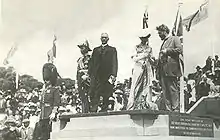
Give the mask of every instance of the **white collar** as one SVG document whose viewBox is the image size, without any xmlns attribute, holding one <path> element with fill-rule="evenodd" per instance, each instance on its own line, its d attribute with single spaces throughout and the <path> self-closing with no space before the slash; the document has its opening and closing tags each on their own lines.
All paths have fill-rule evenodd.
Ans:
<svg viewBox="0 0 220 140">
<path fill-rule="evenodd" d="M 109 44 L 101 44 L 102 47 L 105 47 Z"/>
</svg>

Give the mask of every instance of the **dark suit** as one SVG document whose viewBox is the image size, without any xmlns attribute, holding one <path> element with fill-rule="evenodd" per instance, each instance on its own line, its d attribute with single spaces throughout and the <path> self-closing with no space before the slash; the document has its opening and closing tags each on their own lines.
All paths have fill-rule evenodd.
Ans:
<svg viewBox="0 0 220 140">
<path fill-rule="evenodd" d="M 93 111 L 95 112 L 97 109 L 100 97 L 101 95 L 103 98 L 103 103 L 102 110 L 105 111 L 107 110 L 108 104 L 108 99 L 111 95 L 113 92 L 113 85 L 108 82 L 109 77 L 112 75 L 116 77 L 117 76 L 118 66 L 117 53 L 116 48 L 115 48 L 108 45 L 104 47 L 101 46 L 94 48 L 90 61 L 88 73 L 90 75 L 91 81 L 90 94 L 92 110 Z"/>
<path fill-rule="evenodd" d="M 183 49 L 180 41 L 178 37 L 176 36 L 171 36 L 167 38 L 166 38 L 163 43 L 161 47 L 161 50 L 166 50 L 166 53 L 160 53 L 159 56 L 159 60 L 157 72 L 157 76 L 159 79 L 162 87 L 163 93 L 163 98 L 165 102 L 166 108 L 166 109 L 171 111 L 174 110 L 179 110 L 179 77 L 183 76 L 182 75 L 182 73 L 180 65 L 180 60 L 179 56 L 183 54 Z"/>
</svg>

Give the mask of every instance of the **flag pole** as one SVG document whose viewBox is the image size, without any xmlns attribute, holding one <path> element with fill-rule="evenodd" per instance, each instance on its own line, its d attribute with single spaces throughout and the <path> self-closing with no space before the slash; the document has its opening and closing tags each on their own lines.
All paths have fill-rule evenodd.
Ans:
<svg viewBox="0 0 220 140">
<path fill-rule="evenodd" d="M 214 9 L 211 8 L 212 4 L 213 6 L 213 1 L 211 0 L 206 0 L 204 1 L 209 3 L 208 10 L 209 8 L 209 13 L 208 14 L 210 15 L 211 23 L 211 37 L 212 35 L 211 40 L 211 44 L 210 42 L 211 46 L 213 59 L 215 58 L 215 33 L 214 35 L 215 28 L 214 19 L 215 21 L 214 13 Z M 212 73 L 215 74 L 214 61 L 212 63 Z"/>
<path fill-rule="evenodd" d="M 185 106 L 184 91 L 184 71 L 182 68 L 182 76 L 180 78 L 180 113 L 185 113 Z M 178 4 L 179 16 L 181 15 L 181 7 L 183 3 L 182 0 L 179 0 Z M 184 62 L 184 58 L 183 56 L 183 60 Z M 176 26 L 177 27 L 180 25 Z M 184 54 L 184 49 L 183 52 Z M 177 23 L 179 23 L 178 21 Z M 176 31 L 177 33 L 177 30 Z"/>
<path fill-rule="evenodd" d="M 16 72 L 16 80 L 15 78 L 16 82 L 15 80 L 16 84 L 16 89 L 20 88 L 19 87 L 19 75 L 18 71 L 14 71 Z"/>
</svg>

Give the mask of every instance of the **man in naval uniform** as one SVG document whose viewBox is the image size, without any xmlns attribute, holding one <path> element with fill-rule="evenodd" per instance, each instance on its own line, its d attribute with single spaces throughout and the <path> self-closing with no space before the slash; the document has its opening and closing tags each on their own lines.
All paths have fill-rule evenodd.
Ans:
<svg viewBox="0 0 220 140">
<path fill-rule="evenodd" d="M 88 113 L 89 109 L 88 93 L 90 85 L 90 79 L 88 75 L 88 70 L 90 58 L 89 51 L 93 51 L 89 48 L 89 44 L 87 40 L 85 40 L 85 41 L 79 44 L 78 46 L 82 55 L 78 60 L 77 63 L 78 63 L 77 72 L 77 82 L 79 94 L 82 102 L 82 113 Z"/>
</svg>

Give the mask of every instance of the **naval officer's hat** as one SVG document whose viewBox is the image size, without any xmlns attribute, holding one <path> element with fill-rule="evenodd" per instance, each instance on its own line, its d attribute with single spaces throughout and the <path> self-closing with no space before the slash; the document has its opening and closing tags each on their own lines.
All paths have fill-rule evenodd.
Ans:
<svg viewBox="0 0 220 140">
<path fill-rule="evenodd" d="M 83 47 L 87 47 L 85 48 L 89 51 L 93 51 L 89 48 L 89 44 L 88 40 L 85 40 L 83 41 L 77 45 L 79 48 Z"/>
</svg>

